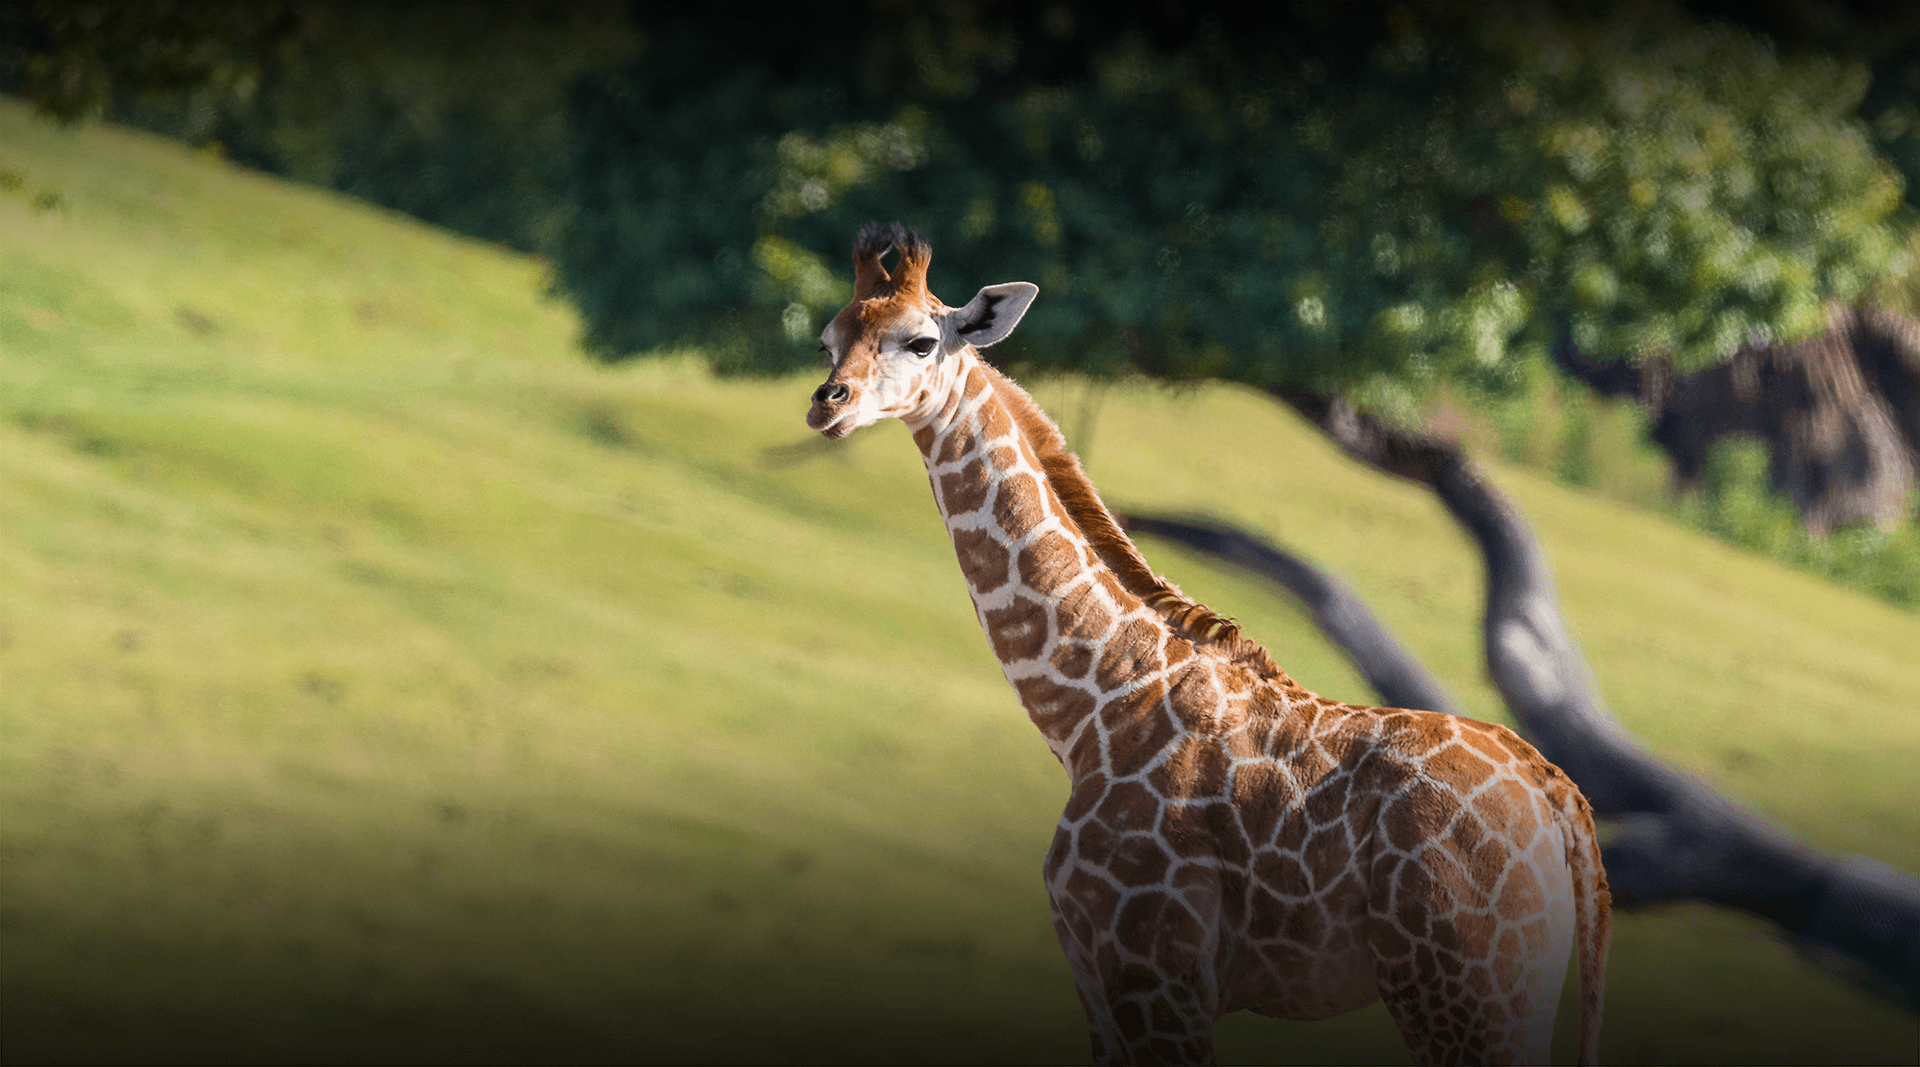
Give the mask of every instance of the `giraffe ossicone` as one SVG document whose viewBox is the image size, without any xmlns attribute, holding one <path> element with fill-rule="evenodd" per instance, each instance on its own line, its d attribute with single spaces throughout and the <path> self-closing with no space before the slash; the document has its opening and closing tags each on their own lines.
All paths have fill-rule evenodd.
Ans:
<svg viewBox="0 0 1920 1067">
<path fill-rule="evenodd" d="M 1043 867 L 1056 930 L 1088 1019 L 1094 1058 L 1102 1063 L 1211 1062 L 1214 1020 L 1236 1009 L 1302 1021 L 1329 1017 L 1382 999 L 1419 1063 L 1545 1063 L 1570 952 L 1579 949 L 1579 1062 L 1595 1063 L 1611 907 L 1589 804 L 1565 775 L 1509 729 L 1440 713 L 1352 706 L 1321 698 L 1296 684 L 1234 626 L 1153 573 L 1107 511 L 1054 425 L 1020 387 L 985 363 L 976 350 L 1010 335 L 1039 291 L 1024 281 L 987 287 L 961 309 L 945 306 L 926 289 L 931 248 L 911 230 L 869 224 L 854 241 L 855 298 L 821 334 L 834 369 L 814 395 L 807 425 L 834 439 L 886 417 L 902 418 L 913 432 L 985 633 L 1008 681 L 1072 781 L 1069 800 Z"/>
</svg>

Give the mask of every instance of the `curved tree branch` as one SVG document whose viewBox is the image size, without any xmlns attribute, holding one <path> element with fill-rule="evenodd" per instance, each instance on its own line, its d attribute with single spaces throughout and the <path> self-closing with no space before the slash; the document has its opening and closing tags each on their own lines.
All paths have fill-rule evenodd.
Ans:
<svg viewBox="0 0 1920 1067">
<path fill-rule="evenodd" d="M 1342 581 L 1266 541 L 1234 527 L 1208 519 L 1116 515 L 1125 530 L 1163 537 L 1218 557 L 1285 587 L 1310 609 L 1319 628 L 1342 649 L 1387 706 L 1438 711 L 1456 715 L 1466 714 L 1441 685 L 1374 615 L 1363 599 Z"/>
<path fill-rule="evenodd" d="M 1487 595 L 1483 623 L 1488 669 L 1507 706 L 1538 748 L 1576 781 L 1600 815 L 1612 817 L 1616 835 L 1603 856 L 1614 895 L 1624 905 L 1693 898 L 1764 916 L 1831 968 L 1920 1012 L 1920 878 L 1863 856 L 1832 857 L 1802 844 L 1652 755 L 1621 727 L 1598 696 L 1590 669 L 1564 624 L 1548 560 L 1522 516 L 1455 445 L 1385 425 L 1338 398 L 1278 387 L 1272 394 L 1304 416 L 1356 460 L 1430 487 L 1477 543 L 1486 565 Z M 1279 566 L 1256 548 L 1261 542 L 1230 528 L 1135 516 L 1131 525 L 1142 532 L 1172 532 L 1185 542 L 1247 567 L 1303 594 L 1327 632 L 1373 678 L 1402 679 L 1412 658 L 1389 637 L 1383 642 L 1342 621 L 1347 611 L 1322 611 L 1331 587 L 1358 603 L 1351 592 L 1287 572 L 1312 568 L 1269 547 Z M 1383 700 L 1404 706 L 1443 702 L 1427 698 L 1409 701 L 1382 688 Z M 1397 654 L 1370 666 L 1390 646 Z M 1414 671 L 1437 688 L 1416 662 Z"/>
</svg>

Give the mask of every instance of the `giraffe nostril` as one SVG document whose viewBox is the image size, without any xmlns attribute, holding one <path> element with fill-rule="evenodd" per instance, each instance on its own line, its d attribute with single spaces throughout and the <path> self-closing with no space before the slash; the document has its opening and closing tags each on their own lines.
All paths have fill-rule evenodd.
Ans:
<svg viewBox="0 0 1920 1067">
<path fill-rule="evenodd" d="M 819 387 L 813 395 L 813 403 L 830 402 L 842 402 L 849 398 L 850 392 L 847 386 L 842 383 L 827 383 Z"/>
</svg>

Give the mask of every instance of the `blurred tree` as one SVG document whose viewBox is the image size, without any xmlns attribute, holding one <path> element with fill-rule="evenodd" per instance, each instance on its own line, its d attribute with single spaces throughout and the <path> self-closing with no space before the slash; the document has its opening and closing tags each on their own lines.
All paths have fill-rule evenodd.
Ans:
<svg viewBox="0 0 1920 1067">
<path fill-rule="evenodd" d="M 817 320 L 843 296 L 833 250 L 866 218 L 899 217 L 929 234 L 959 289 L 1014 272 L 1048 289 L 1015 359 L 1038 365 L 1352 390 L 1384 411 L 1445 376 L 1497 385 L 1566 325 L 1583 351 L 1609 361 L 1662 353 L 1681 371 L 1718 361 L 1753 336 L 1799 337 L 1819 329 L 1821 298 L 1848 298 L 1895 257 L 1888 220 L 1901 186 L 1874 146 L 1904 160 L 1916 31 L 1881 33 L 1849 7 L 1809 4 L 1705 12 L 1822 45 L 1777 50 L 1771 37 L 1666 6 L 1133 5 L 1095 11 L 1071 5 L 567 5 L 0 2 L 0 83 L 25 90 L 64 120 L 104 111 L 195 140 L 218 140 L 236 159 L 556 257 L 560 285 L 583 306 L 593 347 L 611 359 L 698 339 L 724 368 L 774 370 L 807 358 Z"/>
<path fill-rule="evenodd" d="M 67 123 L 101 115 L 220 150 L 242 164 L 342 191 L 456 230 L 530 251 L 546 251 L 559 234 L 568 151 L 566 88 L 580 73 L 619 63 L 639 51 L 640 33 L 619 5 L 514 3 L 456 5 L 414 2 L 349 5 L 271 0 L 245 4 L 215 1 L 35 3 L 0 3 L 0 88 L 22 88 L 48 116 Z"/>
<path fill-rule="evenodd" d="M 148 93 L 245 101 L 253 95 L 270 64 L 313 33 L 324 16 L 320 9 L 270 0 L 247 4 L 199 2 L 173 3 L 63 3 L 53 0 L 0 3 L 0 85 L 24 90 L 45 114 L 67 124 L 104 114 L 119 94 Z"/>
<path fill-rule="evenodd" d="M 1884 155 L 1905 177 L 1907 203 L 1920 209 L 1920 8 L 1845 0 L 1803 0 L 1799 2 L 1755 4 L 1715 0 L 1688 0 L 1687 9 L 1699 15 L 1732 22 L 1766 35 L 1790 52 L 1816 51 L 1863 63 L 1872 71 L 1871 83 L 1857 111 L 1867 123 Z"/>
<path fill-rule="evenodd" d="M 844 298 L 828 261 L 860 220 L 898 216 L 930 236 L 957 290 L 1008 274 L 1037 280 L 1047 294 L 1024 329 L 1019 361 L 1106 374 L 1127 364 L 1151 374 L 1349 390 L 1385 406 L 1444 376 L 1498 382 L 1529 348 L 1541 352 L 1564 322 L 1584 350 L 1614 360 L 1661 352 L 1685 370 L 1720 360 L 1752 336 L 1803 336 L 1820 328 L 1822 299 L 1850 297 L 1897 255 L 1890 219 L 1902 186 L 1853 111 L 1869 84 L 1865 69 L 1816 55 L 1781 57 L 1766 38 L 1664 7 L 1610 9 L 1597 21 L 1552 8 L 1296 8 L 1123 15 L 1083 27 L 1084 10 L 1067 7 L 824 8 L 745 19 L 697 11 L 658 25 L 656 47 L 635 64 L 577 87 L 572 221 L 557 260 L 562 285 L 582 302 L 594 346 L 614 358 L 689 338 L 713 343 L 712 323 L 748 312 L 778 344 L 719 354 L 723 367 L 780 369 L 806 357 L 822 315 Z"/>
</svg>

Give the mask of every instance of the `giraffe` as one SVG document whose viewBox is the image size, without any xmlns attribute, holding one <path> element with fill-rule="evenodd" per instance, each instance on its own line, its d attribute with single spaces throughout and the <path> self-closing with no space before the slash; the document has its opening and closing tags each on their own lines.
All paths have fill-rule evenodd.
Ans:
<svg viewBox="0 0 1920 1067">
<path fill-rule="evenodd" d="M 986 636 L 1008 681 L 1070 780 L 1071 792 L 1043 867 L 1055 928 L 1086 1014 L 1096 1062 L 1212 1062 L 1215 1019 L 1239 1008 L 1298 1021 L 1324 1018 L 1383 999 L 1416 1061 L 1427 1063 L 1545 1063 L 1570 951 L 1579 945 L 1579 1062 L 1595 1063 L 1611 907 L 1590 807 L 1570 779 L 1505 727 L 1433 712 L 1352 706 L 1319 697 L 1292 681 L 1259 645 L 1152 571 L 1106 509 L 1057 429 L 1024 390 L 983 361 L 977 351 L 1009 336 L 1039 291 L 1026 281 L 987 286 L 957 310 L 927 291 L 930 245 L 898 225 L 863 227 L 854 243 L 855 297 L 820 336 L 833 370 L 813 395 L 807 425 L 833 440 L 889 416 L 911 428 Z"/>
</svg>

